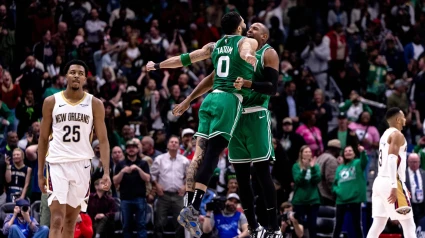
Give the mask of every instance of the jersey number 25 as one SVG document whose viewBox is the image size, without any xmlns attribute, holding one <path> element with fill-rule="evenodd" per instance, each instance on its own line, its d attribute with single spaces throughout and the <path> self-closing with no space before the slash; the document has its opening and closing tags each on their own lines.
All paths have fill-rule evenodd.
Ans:
<svg viewBox="0 0 425 238">
<path fill-rule="evenodd" d="M 64 136 L 63 137 L 63 142 L 71 142 L 72 139 L 72 142 L 79 142 L 80 140 L 80 127 L 79 125 L 75 125 L 71 127 L 72 126 L 67 125 L 63 127 L 63 129 L 65 132 Z M 72 136 L 69 135 L 72 134 Z"/>
</svg>

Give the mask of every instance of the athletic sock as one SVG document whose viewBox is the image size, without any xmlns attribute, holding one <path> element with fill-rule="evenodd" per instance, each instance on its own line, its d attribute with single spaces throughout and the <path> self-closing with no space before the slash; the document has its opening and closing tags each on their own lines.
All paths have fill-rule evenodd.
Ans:
<svg viewBox="0 0 425 238">
<path fill-rule="evenodd" d="M 190 191 L 186 191 L 184 198 L 184 207 L 187 207 L 191 205 L 192 204 L 193 196 L 194 196 L 194 192 Z"/>
<path fill-rule="evenodd" d="M 279 227 L 277 223 L 277 212 L 275 207 L 271 208 L 267 208 L 267 213 L 268 215 L 270 228 L 274 231 L 279 230 Z"/>
<path fill-rule="evenodd" d="M 201 202 L 202 202 L 203 196 L 204 198 L 205 191 L 204 191 L 200 189 L 195 189 L 195 191 L 193 195 L 193 198 L 191 204 L 197 211 L 199 211 Z"/>
</svg>

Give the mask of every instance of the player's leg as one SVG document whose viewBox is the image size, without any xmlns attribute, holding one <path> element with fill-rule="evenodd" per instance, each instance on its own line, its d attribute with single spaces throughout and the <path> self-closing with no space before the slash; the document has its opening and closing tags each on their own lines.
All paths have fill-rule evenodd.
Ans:
<svg viewBox="0 0 425 238">
<path fill-rule="evenodd" d="M 257 179 L 262 189 L 265 204 L 268 217 L 268 223 L 270 232 L 279 233 L 280 235 L 280 229 L 277 220 L 277 204 L 276 191 L 270 171 L 270 158 L 274 158 L 274 152 L 272 144 L 272 137 L 270 125 L 271 121 L 270 116 L 270 112 L 265 110 L 253 113 L 245 114 L 241 117 L 244 121 L 243 126 L 244 126 L 243 130 L 246 135 L 246 147 L 248 151 L 257 175 Z"/>
<path fill-rule="evenodd" d="M 413 217 L 411 217 L 411 218 L 403 220 L 399 220 L 400 223 L 403 229 L 403 234 L 405 238 L 415 238 L 416 236 L 416 225 L 415 225 Z"/>
<path fill-rule="evenodd" d="M 75 208 L 69 205 L 66 205 L 66 213 L 64 221 L 62 234 L 62 238 L 74 238 L 74 234 L 75 230 L 76 220 L 81 210 L 81 207 L 79 206 Z"/>
<path fill-rule="evenodd" d="M 63 168 L 66 168 L 65 176 L 69 179 L 69 190 L 67 196 L 66 215 L 63 228 L 63 238 L 70 238 L 74 237 L 75 226 L 76 220 L 80 212 L 86 212 L 87 208 L 89 194 L 90 184 L 90 170 L 91 160 L 82 160 L 80 161 L 63 164 Z"/>
<path fill-rule="evenodd" d="M 379 237 L 383 230 L 384 230 L 388 220 L 388 217 L 374 217 L 373 220 L 372 225 L 367 235 L 367 238 L 374 238 Z"/>
<path fill-rule="evenodd" d="M 50 207 L 49 205 L 51 215 L 50 226 L 49 238 L 58 238 L 62 237 L 62 228 L 64 224 L 66 213 L 66 204 L 60 204 L 58 200 L 55 200 L 51 202 Z"/>
<path fill-rule="evenodd" d="M 47 201 L 50 211 L 50 227 L 49 238 L 58 238 L 62 237 L 62 229 L 65 222 L 66 210 L 67 196 L 69 187 L 69 183 L 66 177 L 66 174 L 63 167 L 59 164 L 49 164 L 48 162 L 47 167 L 46 174 L 48 198 Z"/>
</svg>

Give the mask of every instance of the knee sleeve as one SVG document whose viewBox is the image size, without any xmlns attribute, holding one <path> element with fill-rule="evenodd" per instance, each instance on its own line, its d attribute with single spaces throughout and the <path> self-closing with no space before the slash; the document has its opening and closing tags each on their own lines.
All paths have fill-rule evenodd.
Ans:
<svg viewBox="0 0 425 238">
<path fill-rule="evenodd" d="M 217 166 L 220 153 L 227 147 L 228 143 L 228 141 L 223 137 L 219 135 L 212 138 L 208 140 L 208 143 L 206 148 L 205 155 L 196 174 L 196 182 L 205 185 L 207 185 L 212 175 L 214 170 Z"/>
</svg>

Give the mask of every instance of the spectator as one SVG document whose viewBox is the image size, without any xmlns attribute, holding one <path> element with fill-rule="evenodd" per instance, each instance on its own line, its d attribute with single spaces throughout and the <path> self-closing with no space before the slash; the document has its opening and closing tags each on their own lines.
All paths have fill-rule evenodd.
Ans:
<svg viewBox="0 0 425 238">
<path fill-rule="evenodd" d="M 3 73 L 3 77 L 2 78 L 3 82 L 1 86 L 0 100 L 2 100 L 7 106 L 11 111 L 14 115 L 15 114 L 15 110 L 18 104 L 21 99 L 22 92 L 20 87 L 19 84 L 14 84 L 11 75 L 9 71 L 5 70 Z M 16 132 L 16 127 L 15 130 Z"/>
<path fill-rule="evenodd" d="M 101 41 L 100 44 L 100 49 L 94 52 L 93 56 L 94 58 L 94 62 L 96 69 L 96 76 L 101 82 L 104 78 L 106 76 L 102 74 L 105 68 L 109 68 L 115 69 L 117 65 L 115 61 L 113 61 L 111 55 L 122 50 L 121 46 L 117 44 L 113 45 L 110 45 L 108 41 Z M 99 87 L 103 85 L 102 83 Z"/>
<path fill-rule="evenodd" d="M 112 170 L 113 174 L 115 174 L 115 170 L 117 165 L 122 161 L 126 158 L 125 157 L 123 151 L 119 146 L 116 146 L 112 148 Z"/>
<path fill-rule="evenodd" d="M 149 136 L 144 136 L 146 137 L 143 137 L 141 142 L 142 146 L 142 153 L 147 156 L 151 157 L 153 160 L 162 153 L 154 148 L 154 142 L 153 138 Z"/>
<path fill-rule="evenodd" d="M 5 191 L 7 180 L 6 182 L 7 175 L 6 171 L 11 169 L 10 162 L 10 158 L 7 158 L 8 161 L 6 161 L 6 158 L 4 154 L 0 154 L 0 174 L 4 174 L 4 176 L 0 176 L 0 193 L 1 191 L 0 198 L 0 204 L 2 204 L 6 203 L 7 194 Z"/>
<path fill-rule="evenodd" d="M 18 142 L 19 140 L 16 132 L 11 131 L 7 133 L 7 137 L 6 144 L 5 146 L 0 147 L 0 154 L 7 154 L 7 156 L 12 157 L 13 157 L 13 150 L 18 147 Z"/>
<path fill-rule="evenodd" d="M 71 33 L 75 34 L 78 30 L 79 28 L 83 28 L 88 17 L 88 10 L 82 6 L 82 0 L 74 0 L 74 4 L 68 8 L 64 15 L 64 18 L 65 22 L 69 23 L 68 25 L 71 32 Z"/>
<path fill-rule="evenodd" d="M 27 192 L 31 181 L 31 175 L 32 169 L 28 166 L 24 164 L 24 152 L 19 148 L 14 148 L 12 157 L 13 163 L 10 163 L 10 157 L 6 157 L 6 163 L 8 167 L 6 171 L 6 182 L 8 183 L 6 191 L 7 193 L 7 197 L 6 202 L 12 202 L 16 200 L 22 199 L 26 199 Z"/>
<path fill-rule="evenodd" d="M 92 232 L 95 237 L 107 237 L 107 234 L 113 230 L 108 228 L 110 228 L 114 226 L 113 222 L 115 217 L 116 208 L 115 207 L 115 203 L 114 199 L 107 194 L 102 188 L 103 187 L 99 179 L 94 182 L 96 192 L 91 194 L 89 198 L 88 204 L 88 208 L 87 212 L 90 217 L 90 221 L 93 221 L 93 228 Z"/>
<path fill-rule="evenodd" d="M 81 211 L 76 220 L 76 222 L 74 234 L 74 238 L 92 238 L 93 236 L 92 220 L 91 219 L 89 215 L 84 213 L 83 214 Z"/>
<path fill-rule="evenodd" d="M 67 55 L 67 47 L 69 47 L 70 41 L 70 37 L 68 34 L 68 30 L 67 23 L 65 22 L 59 22 L 58 25 L 58 29 L 57 33 L 52 36 L 52 43 L 53 43 L 57 50 L 57 55 L 61 57 L 63 58 L 61 59 L 67 59 L 65 58 Z"/>
<path fill-rule="evenodd" d="M 30 210 L 29 208 L 30 204 L 26 199 L 16 200 L 16 203 L 13 214 L 7 214 L 3 226 L 3 234 L 6 236 L 16 238 L 14 237 L 35 238 L 47 238 L 49 234 L 49 229 L 45 226 L 40 226 L 34 217 L 30 216 Z"/>
<path fill-rule="evenodd" d="M 15 83 L 19 83 L 22 91 L 27 92 L 30 88 L 33 92 L 35 101 L 39 101 L 41 99 L 42 91 L 42 77 L 43 73 L 40 69 L 36 67 L 35 60 L 36 59 L 32 56 L 28 56 L 26 59 L 24 68 L 22 71 L 23 77 Z"/>
<path fill-rule="evenodd" d="M 111 15 L 109 19 L 109 26 L 113 26 L 114 21 L 117 19 L 121 18 L 121 12 L 124 12 L 124 19 L 126 19 L 131 20 L 135 18 L 135 12 L 129 8 L 128 9 L 127 5 L 122 3 L 121 6 L 121 8 L 114 9 L 111 13 Z"/>
<path fill-rule="evenodd" d="M 306 144 L 304 138 L 298 134 L 293 130 L 293 123 L 291 118 L 287 117 L 287 118 L 283 119 L 282 126 L 283 130 L 283 134 L 281 140 L 280 138 L 280 143 L 282 146 L 288 157 L 288 158 L 291 162 L 293 165 L 298 158 L 299 151 L 302 146 Z"/>
<path fill-rule="evenodd" d="M 167 146 L 168 152 L 157 156 L 152 165 L 151 170 L 152 182 L 156 187 L 157 195 L 159 196 L 155 206 L 156 210 L 155 215 L 156 219 L 155 226 L 157 230 L 156 233 L 157 237 L 163 237 L 163 232 L 167 222 L 167 215 L 171 212 L 172 214 L 177 237 L 184 237 L 182 227 L 177 222 L 177 217 L 179 216 L 179 212 L 183 207 L 183 197 L 186 190 L 185 183 L 185 176 L 190 163 L 188 159 L 178 153 L 179 143 L 179 139 L 173 135 L 169 140 Z"/>
<path fill-rule="evenodd" d="M 296 129 L 296 133 L 302 136 L 306 143 L 310 148 L 314 156 L 320 155 L 323 151 L 323 142 L 321 133 L 320 129 L 315 126 L 316 124 L 316 117 L 313 111 L 306 111 L 301 115 L 301 119 L 302 124 Z"/>
<path fill-rule="evenodd" d="M 227 197 L 224 208 L 223 210 L 219 209 L 218 210 L 213 206 L 213 203 L 207 204 L 207 213 L 204 221 L 202 225 L 202 228 L 205 234 L 212 232 L 213 228 L 217 229 L 218 233 L 218 237 L 249 237 L 248 225 L 246 216 L 242 213 L 237 211 L 237 207 L 240 201 L 239 196 L 235 193 L 230 193 Z"/>
<path fill-rule="evenodd" d="M 18 147 L 24 150 L 28 147 L 32 145 L 37 145 L 40 132 L 40 122 L 36 121 L 35 122 L 34 121 L 30 127 L 29 126 L 28 132 L 26 132 L 22 139 L 18 141 Z"/>
<path fill-rule="evenodd" d="M 191 94 L 193 90 L 190 85 L 188 85 L 189 80 L 189 76 L 185 73 L 181 73 L 178 79 L 178 83 L 180 88 L 180 95 L 184 95 L 182 96 L 186 97 Z"/>
<path fill-rule="evenodd" d="M 139 156 L 139 150 L 137 141 L 131 140 L 126 143 L 126 158 L 118 164 L 113 179 L 115 186 L 120 188 L 121 209 L 123 225 L 123 234 L 124 238 L 130 238 L 133 233 L 130 229 L 133 218 L 136 222 L 136 231 L 139 237 L 147 237 L 145 220 L 146 206 L 146 182 L 150 182 L 150 175 L 148 163 L 142 160 Z"/>
<path fill-rule="evenodd" d="M 294 194 L 291 202 L 294 206 L 294 211 L 302 218 L 307 217 L 305 221 L 301 221 L 301 223 L 306 224 L 306 228 L 308 229 L 310 238 L 315 238 L 317 233 L 316 230 L 316 223 L 320 202 L 320 195 L 317 186 L 321 181 L 321 174 L 319 165 L 316 164 L 316 157 L 314 157 L 311 149 L 306 144 L 300 148 L 298 162 L 294 164 L 292 168 L 292 172 L 294 179 Z"/>
<path fill-rule="evenodd" d="M 372 111 L 369 106 L 361 102 L 363 98 L 359 96 L 358 92 L 354 90 L 352 90 L 349 96 L 349 98 L 345 102 L 340 104 L 339 107 L 340 111 L 346 113 L 346 117 L 347 117 L 349 121 L 357 121 L 359 118 L 360 114 L 361 114 L 365 111 L 369 112 L 369 114 L 372 114 Z"/>
<path fill-rule="evenodd" d="M 42 40 L 34 45 L 33 50 L 34 56 L 37 60 L 41 61 L 46 69 L 55 63 L 56 55 L 56 49 L 52 44 L 51 37 L 52 39 L 50 30 L 45 30 L 47 31 L 43 32 Z"/>
<path fill-rule="evenodd" d="M 367 91 L 366 98 L 367 98 L 373 101 L 383 102 L 383 97 L 385 97 L 385 79 L 387 72 L 387 63 L 384 57 L 380 55 L 371 55 L 370 60 L 369 67 L 366 80 L 367 84 L 366 93 Z"/>
<path fill-rule="evenodd" d="M 362 217 L 361 212 L 361 204 L 366 201 L 366 178 L 365 180 L 364 172 L 368 163 L 368 158 L 364 149 L 361 145 L 357 148 L 360 153 L 360 159 L 356 159 L 354 150 L 350 145 L 344 148 L 344 163 L 338 166 L 336 172 L 333 190 L 336 195 L 336 222 L 333 234 L 333 238 L 338 238 L 340 235 L 344 219 L 346 213 L 350 212 L 354 228 L 356 233 L 356 237 L 363 237 L 362 225 L 361 221 Z"/>
<path fill-rule="evenodd" d="M 316 123 L 321 132 L 323 143 L 327 143 L 328 135 L 328 126 L 329 122 L 333 119 L 331 106 L 326 102 L 326 97 L 325 99 L 324 91 L 321 89 L 316 89 L 314 92 L 314 98 L 312 103 L 308 106 L 308 110 L 314 111 L 316 118 L 317 122 Z"/>
<path fill-rule="evenodd" d="M 103 21 L 99 19 L 99 14 L 97 9 L 93 8 L 90 12 L 91 19 L 87 20 L 85 23 L 85 29 L 87 32 L 87 42 L 93 45 L 97 45 L 101 40 L 101 33 L 105 30 L 103 29 L 107 26 L 106 22 Z"/>
<path fill-rule="evenodd" d="M 349 145 L 353 147 L 353 148 L 357 148 L 358 143 L 358 139 L 356 133 L 349 128 L 348 129 L 348 125 L 347 114 L 344 112 L 340 112 L 337 117 L 338 121 L 338 127 L 332 130 L 329 134 L 329 138 L 330 140 L 334 139 L 338 139 L 341 145 L 340 149 L 341 148 L 344 148 Z"/>
<path fill-rule="evenodd" d="M 425 216 L 425 202 L 423 192 L 425 188 L 425 171 L 420 167 L 421 163 L 420 160 L 419 155 L 415 153 L 411 153 L 408 157 L 408 167 L 406 171 L 406 186 L 409 191 L 411 191 L 411 198 L 412 208 L 414 216 L 415 224 L 418 225 L 420 220 Z"/>
<path fill-rule="evenodd" d="M 353 131 L 355 132 L 359 141 L 359 144 L 363 146 L 367 152 L 367 153 L 369 157 L 370 155 L 371 159 L 376 157 L 376 149 L 378 149 L 380 136 L 378 131 L 376 127 L 372 124 L 371 120 L 371 116 L 369 112 L 365 111 L 361 113 L 357 122 L 351 122 L 348 127 Z"/>
<path fill-rule="evenodd" d="M 46 89 L 42 97 L 44 99 L 55 94 L 55 93 L 60 92 L 64 90 L 64 77 L 60 75 L 57 75 L 52 77 L 52 86 Z"/>
<path fill-rule="evenodd" d="M 195 131 L 189 128 L 185 128 L 187 129 L 183 129 L 181 136 L 181 142 L 182 142 L 180 146 L 179 153 L 187 158 L 187 159 L 192 160 L 195 150 L 195 144 L 192 143 L 192 138 L 195 133 Z"/>
<path fill-rule="evenodd" d="M 318 157 L 316 163 L 319 165 L 321 173 L 321 181 L 318 186 L 321 197 L 322 204 L 329 206 L 335 206 L 335 197 L 332 191 L 333 191 L 332 186 L 334 182 L 335 176 L 335 172 L 338 166 L 337 158 L 338 158 L 341 152 L 341 142 L 337 139 L 333 139 L 328 142 L 326 151 Z"/>
<path fill-rule="evenodd" d="M 402 110 L 402 111 L 407 113 L 409 110 L 409 105 L 406 92 L 407 88 L 407 84 L 405 83 L 403 79 L 399 79 L 395 81 L 394 85 L 394 89 L 392 93 L 387 99 L 387 108 L 398 107 Z"/>
<path fill-rule="evenodd" d="M 331 75 L 333 75 L 341 69 L 344 68 L 345 62 L 348 55 L 348 47 L 345 32 L 344 34 L 343 25 L 338 22 L 333 25 L 331 30 L 327 33 L 323 39 L 326 45 L 329 45 L 330 49 L 330 56 L 331 60 L 330 63 L 330 67 Z"/>
<path fill-rule="evenodd" d="M 327 20 L 328 26 L 334 26 L 335 23 L 340 23 L 342 26 L 344 30 L 345 30 L 348 24 L 348 20 L 347 13 L 343 10 L 341 8 L 341 1 L 339 0 L 335 0 L 333 9 L 330 9 L 328 13 L 328 17 Z"/>
<path fill-rule="evenodd" d="M 302 224 L 295 218 L 295 214 L 293 211 L 293 206 L 292 204 L 288 202 L 284 202 L 280 207 L 280 217 L 279 217 L 282 234 L 285 237 L 291 237 L 295 238 L 296 237 L 300 238 L 303 237 L 304 233 L 304 228 Z"/>
<path fill-rule="evenodd" d="M 301 56 L 304 60 L 307 67 L 311 70 L 320 89 L 324 91 L 326 90 L 328 81 L 328 62 L 330 59 L 330 49 L 328 44 L 324 40 L 323 42 L 323 37 L 320 33 L 316 33 L 313 40 L 309 44 L 304 50 L 301 54 Z"/>
</svg>

